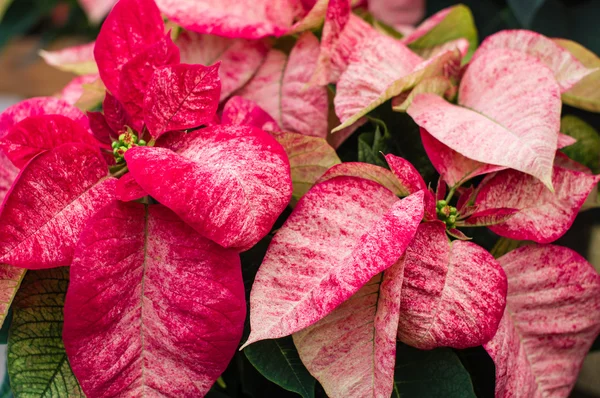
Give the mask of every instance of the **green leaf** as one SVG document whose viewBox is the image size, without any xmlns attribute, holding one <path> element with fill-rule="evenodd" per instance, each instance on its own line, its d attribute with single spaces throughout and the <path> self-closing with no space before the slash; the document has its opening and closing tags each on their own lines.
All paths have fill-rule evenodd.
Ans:
<svg viewBox="0 0 600 398">
<path fill-rule="evenodd" d="M 69 275 L 69 267 L 34 271 L 28 271 L 15 298 L 13 305 L 13 317 L 8 342 L 8 370 L 12 389 L 15 397 L 84 397 L 76 379 L 71 370 L 62 340 L 63 310 Z"/>
<path fill-rule="evenodd" d="M 459 4 L 454 7 L 446 16 L 443 20 L 426 34 L 408 45 L 412 49 L 417 52 L 443 44 L 456 39 L 463 38 L 467 39 L 469 43 L 469 51 L 464 62 L 469 60 L 477 47 L 478 43 L 478 35 L 473 16 L 471 10 L 463 4 Z"/>
<path fill-rule="evenodd" d="M 526 28 L 530 28 L 534 17 L 539 9 L 544 4 L 545 0 L 531 0 L 527 1 L 519 0 L 506 0 L 517 18 L 522 25 Z"/>
<path fill-rule="evenodd" d="M 252 365 L 267 379 L 287 390 L 295 392 L 299 394 L 304 398 L 314 398 L 315 385 L 316 381 L 304 366 L 301 361 L 292 340 L 291 336 L 278 339 L 259 341 L 245 348 L 244 352 Z"/>
<path fill-rule="evenodd" d="M 376 124 L 375 131 L 371 132 L 366 132 L 359 135 L 358 142 L 358 161 L 372 164 L 388 168 L 387 162 L 381 153 L 387 154 L 389 152 L 389 148 L 387 142 L 391 137 L 385 123 L 378 119 L 369 117 L 370 121 Z M 383 129 L 383 133 L 382 135 L 381 129 Z"/>
<path fill-rule="evenodd" d="M 455 353 L 449 348 L 441 348 L 425 351 L 416 349 L 404 344 L 399 343 L 397 348 L 393 398 L 419 398 L 423 397 L 434 398 L 467 398 L 476 398 L 470 376 Z"/>
<path fill-rule="evenodd" d="M 569 115 L 562 117 L 561 124 L 561 132 L 578 140 L 576 143 L 560 150 L 574 160 L 590 168 L 594 174 L 600 172 L 600 138 L 597 131 L 590 125 L 576 116 Z"/>
</svg>

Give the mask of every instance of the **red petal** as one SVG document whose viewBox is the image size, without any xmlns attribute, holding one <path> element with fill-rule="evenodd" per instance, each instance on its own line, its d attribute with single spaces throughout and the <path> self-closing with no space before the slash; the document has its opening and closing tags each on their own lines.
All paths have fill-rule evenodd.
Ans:
<svg viewBox="0 0 600 398">
<path fill-rule="evenodd" d="M 133 177 L 131 173 L 127 173 L 117 181 L 116 186 L 116 196 L 119 200 L 127 202 L 132 201 L 139 199 L 148 195 L 146 191 L 139 185 Z"/>
<path fill-rule="evenodd" d="M 0 151 L 0 204 L 4 199 L 12 185 L 19 172 L 19 171 L 2 151 Z"/>
<path fill-rule="evenodd" d="M 289 165 L 284 149 L 267 133 L 249 126 L 212 126 L 183 136 L 177 153 L 164 148 L 138 147 L 127 150 L 125 157 L 131 173 L 142 188 L 161 203 L 175 211 L 182 219 L 203 235 L 225 247 L 232 247 L 242 251 L 250 248 L 269 232 L 277 218 L 289 202 L 292 190 Z"/>
<path fill-rule="evenodd" d="M 503 223 L 505 222 L 514 215 L 519 212 L 519 210 L 510 208 L 497 208 L 495 209 L 489 209 L 481 211 L 476 212 L 470 216 L 465 220 L 457 224 L 471 227 L 490 226 Z"/>
<path fill-rule="evenodd" d="M 224 106 L 221 121 L 222 124 L 242 125 L 253 126 L 265 131 L 273 132 L 281 130 L 276 121 L 266 112 L 254 102 L 239 96 L 235 96 L 228 100 Z"/>
<path fill-rule="evenodd" d="M 116 133 L 118 133 L 124 130 L 124 126 L 128 125 L 132 127 L 132 123 L 133 124 L 129 115 L 121 102 L 117 100 L 114 96 L 107 92 L 106 93 L 102 107 L 105 119 L 110 128 Z"/>
<path fill-rule="evenodd" d="M 100 75 L 105 85 L 112 94 L 118 96 L 120 84 L 120 71 L 125 64 L 148 47 L 161 40 L 164 35 L 164 24 L 160 13 L 153 0 L 120 0 L 114 7 L 104 22 L 97 38 L 94 50 L 94 56 L 97 63 Z"/>
<path fill-rule="evenodd" d="M 555 166 L 552 182 L 556 192 L 551 192 L 538 180 L 525 174 L 512 170 L 503 170 L 483 183 L 475 202 L 479 211 L 504 207 L 520 210 L 504 223 L 493 226 L 489 228 L 499 235 L 518 240 L 531 240 L 541 243 L 549 243 L 561 237 L 571 226 L 579 210 L 592 190 L 600 180 L 600 176 L 595 176 L 582 172 Z"/>
<path fill-rule="evenodd" d="M 322 320 L 294 334 L 293 339 L 301 359 L 311 374 L 317 378 L 329 397 L 391 397 L 394 384 L 393 380 L 396 354 L 396 334 L 399 317 L 403 269 L 403 262 L 395 264 L 382 274 L 376 276 L 351 297 Z"/>
<path fill-rule="evenodd" d="M 470 242 L 458 241 L 449 242 L 445 232 L 445 225 L 439 222 L 421 224 L 413 242 L 406 250 L 404 281 L 402 296 L 402 314 L 397 336 L 404 342 L 420 349 L 430 349 L 442 346 L 447 346 L 460 349 L 479 345 L 491 339 L 496 331 L 504 310 L 507 285 L 505 274 L 496 260 L 484 249 Z"/>
<path fill-rule="evenodd" d="M 104 115 L 100 112 L 87 112 L 90 128 L 94 137 L 99 141 L 105 144 L 111 144 L 114 133 L 108 124 Z"/>
<path fill-rule="evenodd" d="M 9 132 L 0 142 L 0 147 L 17 168 L 22 168 L 34 157 L 40 153 L 68 143 L 80 143 L 87 144 L 93 147 L 99 147 L 100 143 L 84 128 L 78 123 L 64 116 L 58 115 L 41 115 L 29 117 L 18 123 L 11 128 Z"/>
<path fill-rule="evenodd" d="M 483 345 L 496 364 L 496 397 L 567 397 L 574 385 L 584 358 L 600 330 L 600 277 L 591 265 L 581 256 L 569 249 L 557 246 L 530 245 L 514 250 L 499 259 L 508 277 L 508 292 L 506 309 L 496 334 L 492 340 Z"/>
<path fill-rule="evenodd" d="M 113 203 L 102 210 L 88 225 L 82 234 L 71 270 L 71 278 L 65 304 L 64 341 L 70 364 L 86 395 L 96 397 L 159 395 L 177 397 L 203 397 L 232 358 L 242 334 L 246 310 L 240 262 L 236 253 L 222 248 L 197 234 L 167 209 L 159 205 Z"/>
<path fill-rule="evenodd" d="M 353 177 L 337 177 L 314 186 L 298 203 L 294 211 L 274 237 L 263 262 L 256 276 L 251 295 L 251 333 L 245 345 L 264 339 L 282 337 L 298 331 L 323 318 L 356 292 L 374 276 L 393 265 L 402 254 L 411 240 L 423 215 L 422 192 L 400 200 L 388 190 L 371 181 Z"/>
<path fill-rule="evenodd" d="M 74 249 L 80 233 L 88 219 L 101 207 L 113 200 L 116 179 L 108 177 L 107 166 L 98 150 L 83 144 L 74 143 L 63 145 L 40 155 L 33 160 L 22 170 L 6 198 L 0 216 L 0 261 L 7 264 L 33 269 L 70 265 Z"/>
<path fill-rule="evenodd" d="M 201 65 L 194 65 L 180 64 L 159 69 L 154 74 L 144 98 L 144 120 L 151 135 L 156 138 L 168 131 L 181 130 L 200 126 L 211 122 L 218 106 L 220 90 L 220 81 L 218 75 L 219 64 L 209 67 Z"/>
<path fill-rule="evenodd" d="M 48 114 L 59 114 L 70 118 L 78 122 L 84 127 L 88 128 L 88 121 L 84 114 L 78 109 L 63 100 L 52 97 L 38 97 L 22 101 L 8 108 L 0 114 L 0 138 L 6 135 L 14 125 L 28 117 L 32 116 Z"/>
<path fill-rule="evenodd" d="M 269 50 L 268 42 L 259 40 L 253 41 L 241 39 L 230 39 L 218 36 L 208 35 L 200 35 L 193 32 L 184 31 L 178 37 L 176 43 L 181 52 L 181 59 L 183 63 L 209 65 L 220 62 L 219 75 L 222 87 L 220 97 L 221 102 L 233 93 L 245 85 L 252 77 L 263 62 Z"/>
<path fill-rule="evenodd" d="M 411 195 L 410 194 L 409 188 L 402 185 L 394 173 L 389 170 L 379 166 L 371 164 L 359 162 L 344 162 L 330 168 L 317 182 L 321 182 L 340 176 L 358 177 L 376 182 L 377 183 L 388 189 L 397 196 L 403 197 Z"/>
</svg>

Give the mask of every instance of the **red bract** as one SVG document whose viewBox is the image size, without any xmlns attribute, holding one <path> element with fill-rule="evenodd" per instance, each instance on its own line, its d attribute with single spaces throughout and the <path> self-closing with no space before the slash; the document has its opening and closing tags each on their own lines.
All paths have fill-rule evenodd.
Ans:
<svg viewBox="0 0 600 398">
<path fill-rule="evenodd" d="M 19 174 L 4 202 L 0 218 L 0 262 L 28 268 L 45 268 L 70 265 L 74 249 L 80 233 L 88 219 L 101 207 L 113 200 L 116 180 L 108 175 L 107 166 L 98 150 L 83 144 L 72 143 L 60 146 L 35 158 Z"/>
<path fill-rule="evenodd" d="M 253 101 L 271 115 L 283 130 L 313 136 L 326 137 L 328 130 L 327 124 L 328 110 L 327 87 L 307 86 L 315 69 L 315 64 L 319 55 L 319 44 L 317 38 L 311 33 L 305 33 L 298 40 L 289 56 L 278 50 L 271 50 L 251 81 L 236 94 Z"/>
<path fill-rule="evenodd" d="M 81 143 L 96 147 L 100 145 L 89 132 L 78 123 L 67 117 L 59 115 L 42 115 L 38 116 L 32 116 L 27 118 L 13 126 L 5 137 L 0 140 L 0 147 L 17 168 L 22 168 L 34 157 L 40 153 L 68 143 Z"/>
<path fill-rule="evenodd" d="M 399 201 L 395 195 L 376 183 L 364 179 L 351 177 L 337 177 L 315 185 L 300 201 L 284 225 L 275 235 L 255 280 L 250 298 L 251 312 L 251 334 L 245 345 L 264 339 L 282 337 L 295 332 L 323 318 L 357 291 L 374 276 L 393 265 L 402 254 L 411 240 L 423 215 L 422 192 Z"/>
<path fill-rule="evenodd" d="M 600 310 L 600 277 L 590 264 L 573 251 L 559 246 L 530 245 L 510 252 L 498 260 L 504 269 L 508 278 L 508 292 L 506 309 L 498 330 L 493 339 L 484 346 L 496 364 L 496 396 L 505 398 L 522 396 L 535 397 L 547 396 L 559 398 L 568 396 L 574 384 L 584 357 L 600 330 L 598 314 Z"/>
<path fill-rule="evenodd" d="M 65 304 L 64 340 L 70 364 L 86 395 L 94 397 L 135 396 L 158 394 L 183 397 L 205 395 L 213 383 L 226 367 L 241 337 L 246 312 L 243 283 L 238 254 L 221 247 L 196 233 L 165 207 L 159 205 L 125 204 L 116 202 L 106 207 L 91 220 L 81 237 L 71 272 L 70 284 Z"/>
<path fill-rule="evenodd" d="M 235 96 L 225 103 L 222 114 L 221 121 L 222 124 L 242 125 L 258 127 L 262 130 L 271 132 L 276 131 L 281 131 L 276 121 L 267 113 L 255 103 L 252 101 L 239 96 Z"/>
<path fill-rule="evenodd" d="M 200 233 L 225 247 L 232 247 L 242 250 L 252 247 L 267 233 L 290 200 L 291 190 L 289 163 L 283 149 L 271 136 L 261 130 L 246 126 L 214 126 L 181 136 L 176 152 L 165 148 L 136 147 L 126 152 L 125 157 L 131 173 L 142 188 L 164 205 L 170 208 Z"/>
</svg>

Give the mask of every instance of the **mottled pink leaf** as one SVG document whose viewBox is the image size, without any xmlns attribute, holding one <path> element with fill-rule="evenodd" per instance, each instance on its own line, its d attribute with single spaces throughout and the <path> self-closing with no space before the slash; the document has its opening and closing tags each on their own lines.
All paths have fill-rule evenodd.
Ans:
<svg viewBox="0 0 600 398">
<path fill-rule="evenodd" d="M 454 7 L 449 7 L 439 11 L 425 20 L 414 30 L 409 34 L 402 38 L 403 43 L 411 43 L 422 37 L 432 30 L 436 26 L 441 22 L 450 14 Z"/>
<path fill-rule="evenodd" d="M 237 253 L 222 248 L 198 234 L 165 207 L 158 205 L 126 204 L 116 202 L 104 208 L 86 227 L 78 244 L 65 303 L 65 322 L 63 338 L 71 367 L 86 395 L 96 397 L 137 396 L 201 397 L 205 395 L 232 358 L 242 334 L 246 310 L 240 262 Z"/>
<path fill-rule="evenodd" d="M 316 62 L 319 55 L 319 43 L 316 37 L 308 31 L 298 39 L 288 58 L 285 54 L 277 50 L 271 50 L 263 64 L 254 77 L 238 94 L 255 102 L 273 117 L 283 130 L 313 136 L 326 137 L 328 132 L 327 122 L 328 110 L 327 88 L 308 85 L 316 66 Z"/>
<path fill-rule="evenodd" d="M 254 102 L 245 98 L 237 96 L 234 96 L 225 103 L 222 114 L 221 121 L 222 124 L 242 125 L 253 126 L 269 132 L 280 131 L 280 129 L 276 121 L 266 112 Z"/>
<path fill-rule="evenodd" d="M 330 72 L 333 53 L 335 52 L 342 33 L 349 20 L 351 14 L 350 0 L 329 0 L 322 32 L 320 44 L 320 50 L 316 68 L 310 82 L 321 85 L 325 85 L 329 83 L 330 79 Z"/>
<path fill-rule="evenodd" d="M 137 55 L 141 53 L 148 47 L 161 40 L 164 35 L 164 24 L 160 13 L 153 0 L 120 0 L 114 7 L 104 22 L 98 35 L 94 50 L 94 56 L 97 63 L 100 75 L 105 85 L 113 95 L 118 96 L 120 84 L 120 72 L 123 66 Z"/>
<path fill-rule="evenodd" d="M 442 75 L 425 78 L 417 84 L 412 90 L 403 92 L 392 99 L 392 109 L 398 112 L 405 112 L 412 103 L 413 99 L 418 95 L 424 93 L 432 93 L 445 98 L 451 101 L 455 98 L 458 90 L 458 87 L 453 84 L 451 79 Z"/>
<path fill-rule="evenodd" d="M 425 13 L 425 0 L 369 0 L 368 5 L 368 9 L 375 18 L 391 26 L 398 28 L 413 25 L 420 21 L 423 17 Z"/>
<path fill-rule="evenodd" d="M 0 138 L 6 135 L 14 125 L 28 117 L 47 114 L 59 114 L 70 118 L 78 122 L 84 127 L 88 128 L 88 121 L 84 114 L 78 109 L 63 100 L 52 97 L 37 97 L 22 101 L 12 106 L 8 107 L 5 111 L 0 114 Z"/>
<path fill-rule="evenodd" d="M 455 238 L 456 239 L 466 241 L 473 239 L 469 237 L 463 233 L 463 232 L 456 228 L 451 228 L 446 231 L 448 235 Z"/>
<path fill-rule="evenodd" d="M 111 144 L 114 133 L 108 124 L 104 115 L 100 112 L 87 112 L 89 123 L 90 129 L 93 135 L 98 141 L 109 145 Z"/>
<path fill-rule="evenodd" d="M 407 188 L 409 194 L 411 194 L 422 190 L 424 194 L 424 201 L 425 217 L 429 220 L 437 219 L 436 210 L 436 200 L 433 194 L 429 190 L 422 177 L 413 165 L 405 159 L 394 155 L 389 154 L 384 156 L 388 164 L 401 185 Z"/>
<path fill-rule="evenodd" d="M 151 135 L 155 138 L 166 132 L 174 130 L 181 130 L 196 127 L 211 122 L 217 110 L 220 90 L 220 82 L 218 74 L 219 63 L 211 66 L 179 64 L 158 69 L 151 80 L 144 99 L 144 120 Z"/>
<path fill-rule="evenodd" d="M 552 181 L 555 192 L 548 190 L 540 181 L 525 174 L 512 170 L 505 170 L 484 181 L 475 202 L 479 211 L 504 207 L 520 210 L 504 223 L 492 226 L 490 229 L 500 235 L 518 240 L 531 240 L 541 243 L 549 243 L 561 237 L 571 226 L 579 210 L 585 201 L 588 195 L 600 180 L 600 176 L 591 175 L 587 173 L 555 166 Z"/>
<path fill-rule="evenodd" d="M 15 167 L 3 151 L 0 151 L 0 203 L 2 203 L 6 195 L 10 189 L 13 183 L 19 172 L 19 169 Z"/>
<path fill-rule="evenodd" d="M 166 34 L 161 40 L 150 46 L 123 65 L 120 75 L 120 83 L 117 97 L 131 118 L 133 126 L 138 131 L 142 130 L 144 114 L 144 97 L 151 81 L 156 70 L 164 66 L 178 64 L 180 60 L 179 48 L 173 42 L 169 34 Z"/>
<path fill-rule="evenodd" d="M 27 270 L 23 268 L 15 267 L 9 265 L 1 264 L 0 267 L 0 325 L 4 326 L 5 321 L 12 304 L 15 295 L 19 289 L 22 280 Z"/>
<path fill-rule="evenodd" d="M 505 273 L 490 253 L 473 243 L 457 240 L 450 243 L 445 232 L 445 225 L 439 222 L 421 224 L 413 241 L 406 250 L 404 261 L 404 281 L 402 293 L 401 317 L 397 336 L 404 342 L 420 349 L 430 349 L 442 346 L 447 346 L 459 349 L 481 345 L 491 339 L 496 331 L 504 310 L 507 285 Z"/>
<path fill-rule="evenodd" d="M 84 85 L 90 84 L 94 82 L 99 78 L 97 74 L 93 74 L 91 75 L 85 75 L 76 77 L 69 82 L 61 91 L 58 95 L 59 98 L 72 105 L 76 105 L 79 100 L 83 94 L 85 90 Z"/>
<path fill-rule="evenodd" d="M 572 389 L 584 358 L 600 329 L 600 277 L 591 265 L 581 256 L 569 249 L 557 246 L 530 245 L 519 248 L 499 258 L 508 278 L 508 292 L 506 309 L 496 335 L 484 347 L 495 362 L 496 372 L 496 398 L 524 397 L 540 397 L 567 398 Z"/>
<path fill-rule="evenodd" d="M 294 334 L 293 339 L 303 363 L 312 375 L 320 382 L 329 397 L 391 397 L 394 384 L 393 380 L 396 352 L 396 335 L 398 322 L 400 315 L 400 304 L 403 270 L 403 262 L 398 262 L 383 273 L 376 276 L 336 309 L 320 321 Z"/>
<path fill-rule="evenodd" d="M 4 201 L 0 218 L 0 262 L 12 265 L 33 269 L 70 265 L 74 249 L 80 233 L 88 219 L 98 210 L 114 198 L 115 179 L 108 176 L 106 163 L 97 149 L 78 143 L 64 145 L 42 154 L 34 159 L 22 170 Z"/>
<path fill-rule="evenodd" d="M 131 126 L 133 123 L 130 116 L 125 109 L 122 103 L 118 100 L 112 95 L 107 92 L 106 93 L 102 106 L 104 116 L 107 123 L 110 128 L 116 133 L 123 131 L 125 126 L 127 125 Z"/>
<path fill-rule="evenodd" d="M 359 162 L 344 162 L 330 168 L 319 180 L 318 182 L 326 181 L 339 176 L 358 177 L 373 181 L 386 188 L 391 191 L 394 195 L 402 197 L 409 196 L 411 193 L 408 187 L 403 186 L 393 172 L 389 170 L 379 166 L 371 164 Z"/>
<path fill-rule="evenodd" d="M 565 147 L 569 146 L 577 142 L 575 138 L 565 134 L 559 132 L 558 136 L 557 149 L 561 149 Z"/>
<path fill-rule="evenodd" d="M 417 124 L 442 143 L 469 159 L 488 164 L 516 169 L 535 176 L 550 187 L 553 162 L 560 122 L 561 101 L 559 88 L 550 70 L 534 58 L 524 53 L 503 49 L 489 50 L 477 57 L 469 66 L 461 82 L 458 101 L 459 105 L 454 105 L 433 94 L 421 94 L 415 97 L 408 111 Z"/>
<path fill-rule="evenodd" d="M 161 203 L 170 208 L 200 233 L 223 246 L 244 250 L 250 248 L 269 232 L 277 218 L 289 202 L 292 190 L 289 165 L 284 149 L 268 134 L 256 128 L 248 126 L 212 126 L 182 136 L 177 153 L 165 148 L 137 147 L 128 150 L 125 156 L 130 172 L 142 188 Z"/>
<path fill-rule="evenodd" d="M 474 59 L 490 50 L 497 49 L 509 49 L 526 53 L 536 58 L 548 67 L 553 73 L 561 88 L 561 92 L 567 91 L 579 81 L 594 71 L 593 69 L 588 69 L 567 50 L 556 44 L 553 40 L 533 31 L 523 30 L 504 30 L 490 36 L 483 41 L 474 56 Z"/>
<path fill-rule="evenodd" d="M 131 173 L 127 173 L 118 180 L 116 184 L 116 198 L 120 200 L 125 202 L 132 201 L 139 199 L 148 195 L 146 191 L 139 185 L 133 177 Z"/>
<path fill-rule="evenodd" d="M 117 0 L 78 0 L 81 6 L 85 12 L 89 20 L 93 23 L 97 23 L 101 21 L 109 12 Z"/>
<path fill-rule="evenodd" d="M 352 124 L 385 102 L 416 86 L 424 79 L 435 76 L 446 76 L 455 75 L 460 65 L 461 56 L 458 50 L 448 51 L 429 60 L 424 60 L 399 41 L 384 35 L 379 35 L 363 41 L 361 46 L 354 51 L 347 68 L 340 78 L 336 87 L 335 110 L 342 124 L 332 131 L 338 131 Z M 372 73 L 375 69 L 379 73 Z"/>
<path fill-rule="evenodd" d="M 234 38 L 256 39 L 268 36 L 279 36 L 284 34 L 291 26 L 294 19 L 299 13 L 302 8 L 298 2 L 289 0 L 256 0 L 251 2 L 231 0 L 156 0 L 157 5 L 167 17 L 187 29 L 196 32 Z"/>
<path fill-rule="evenodd" d="M 327 42 L 322 40 L 317 66 L 311 81 L 316 84 L 324 85 L 337 82 L 340 76 L 346 69 L 353 51 L 360 46 L 363 41 L 380 34 L 374 28 L 362 19 L 354 14 L 350 14 L 348 21 L 344 26 L 336 40 Z"/>
<path fill-rule="evenodd" d="M 338 177 L 316 185 L 301 198 L 293 212 L 274 237 L 255 279 L 251 294 L 251 333 L 245 345 L 264 339 L 283 337 L 298 331 L 323 318 L 356 292 L 374 276 L 393 265 L 402 254 L 411 240 L 423 215 L 422 193 L 418 193 L 400 201 L 393 193 L 374 182 L 356 177 Z"/>
<path fill-rule="evenodd" d="M 219 75 L 222 87 L 220 97 L 221 102 L 235 91 L 241 88 L 249 81 L 265 59 L 269 49 L 268 42 L 261 40 L 232 39 L 210 35 L 202 35 L 192 32 L 184 31 L 178 37 L 176 43 L 181 52 L 181 59 L 182 63 L 210 65 L 220 61 Z"/>
<path fill-rule="evenodd" d="M 485 226 L 489 226 L 499 224 L 506 222 L 510 217 L 519 212 L 519 210 L 510 208 L 495 208 L 493 209 L 488 209 L 480 211 L 477 211 L 471 215 L 466 219 L 457 223 L 458 226 L 477 227 Z"/>
<path fill-rule="evenodd" d="M 79 45 L 55 51 L 49 51 L 41 50 L 40 55 L 45 61 L 46 63 L 64 71 L 75 73 L 79 75 L 98 74 L 98 68 L 95 61 L 93 52 L 94 50 L 95 42 Z"/>
<path fill-rule="evenodd" d="M 89 132 L 78 123 L 62 115 L 40 115 L 27 118 L 13 126 L 5 137 L 0 140 L 0 147 L 17 168 L 22 168 L 34 157 L 40 153 L 60 146 L 69 143 L 80 143 L 87 144 L 93 147 L 100 147 L 99 143 Z"/>
</svg>

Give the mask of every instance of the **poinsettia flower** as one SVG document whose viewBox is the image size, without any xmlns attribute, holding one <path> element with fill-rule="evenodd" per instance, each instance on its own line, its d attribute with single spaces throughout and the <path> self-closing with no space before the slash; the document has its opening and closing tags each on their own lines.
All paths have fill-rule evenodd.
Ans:
<svg viewBox="0 0 600 398">
<path fill-rule="evenodd" d="M 268 53 L 264 62 L 250 82 L 235 94 L 255 102 L 270 115 L 284 131 L 295 132 L 311 136 L 326 137 L 328 133 L 328 96 L 326 87 L 308 86 L 316 66 L 316 62 L 319 55 L 319 41 L 312 33 L 308 32 L 300 36 L 289 56 L 278 50 L 273 49 Z"/>
<path fill-rule="evenodd" d="M 354 123 L 371 111 L 388 100 L 415 87 L 419 82 L 428 77 L 441 75 L 446 76 L 453 76 L 457 74 L 462 56 L 457 49 L 444 52 L 429 60 L 425 60 L 394 38 L 380 34 L 362 42 L 360 46 L 353 51 L 347 68 L 341 75 L 336 88 L 336 95 L 334 101 L 336 113 L 342 123 L 332 131 L 338 131 Z M 372 73 L 375 69 L 379 73 Z"/>
<path fill-rule="evenodd" d="M 600 311 L 600 276 L 584 258 L 567 248 L 549 245 L 530 245 L 512 251 L 498 259 L 508 278 L 507 305 L 498 330 L 492 340 L 483 345 L 494 361 L 496 372 L 495 397 L 540 396 L 567 397 L 574 385 L 583 360 L 594 340 L 600 331 L 600 320 L 597 315 Z"/>
<path fill-rule="evenodd" d="M 220 61 L 219 75 L 222 86 L 220 100 L 222 101 L 227 98 L 235 91 L 239 89 L 249 81 L 263 62 L 269 50 L 269 43 L 264 40 L 231 39 L 207 34 L 202 35 L 194 32 L 184 31 L 177 36 L 176 44 L 180 50 L 182 63 L 210 65 Z"/>
</svg>

